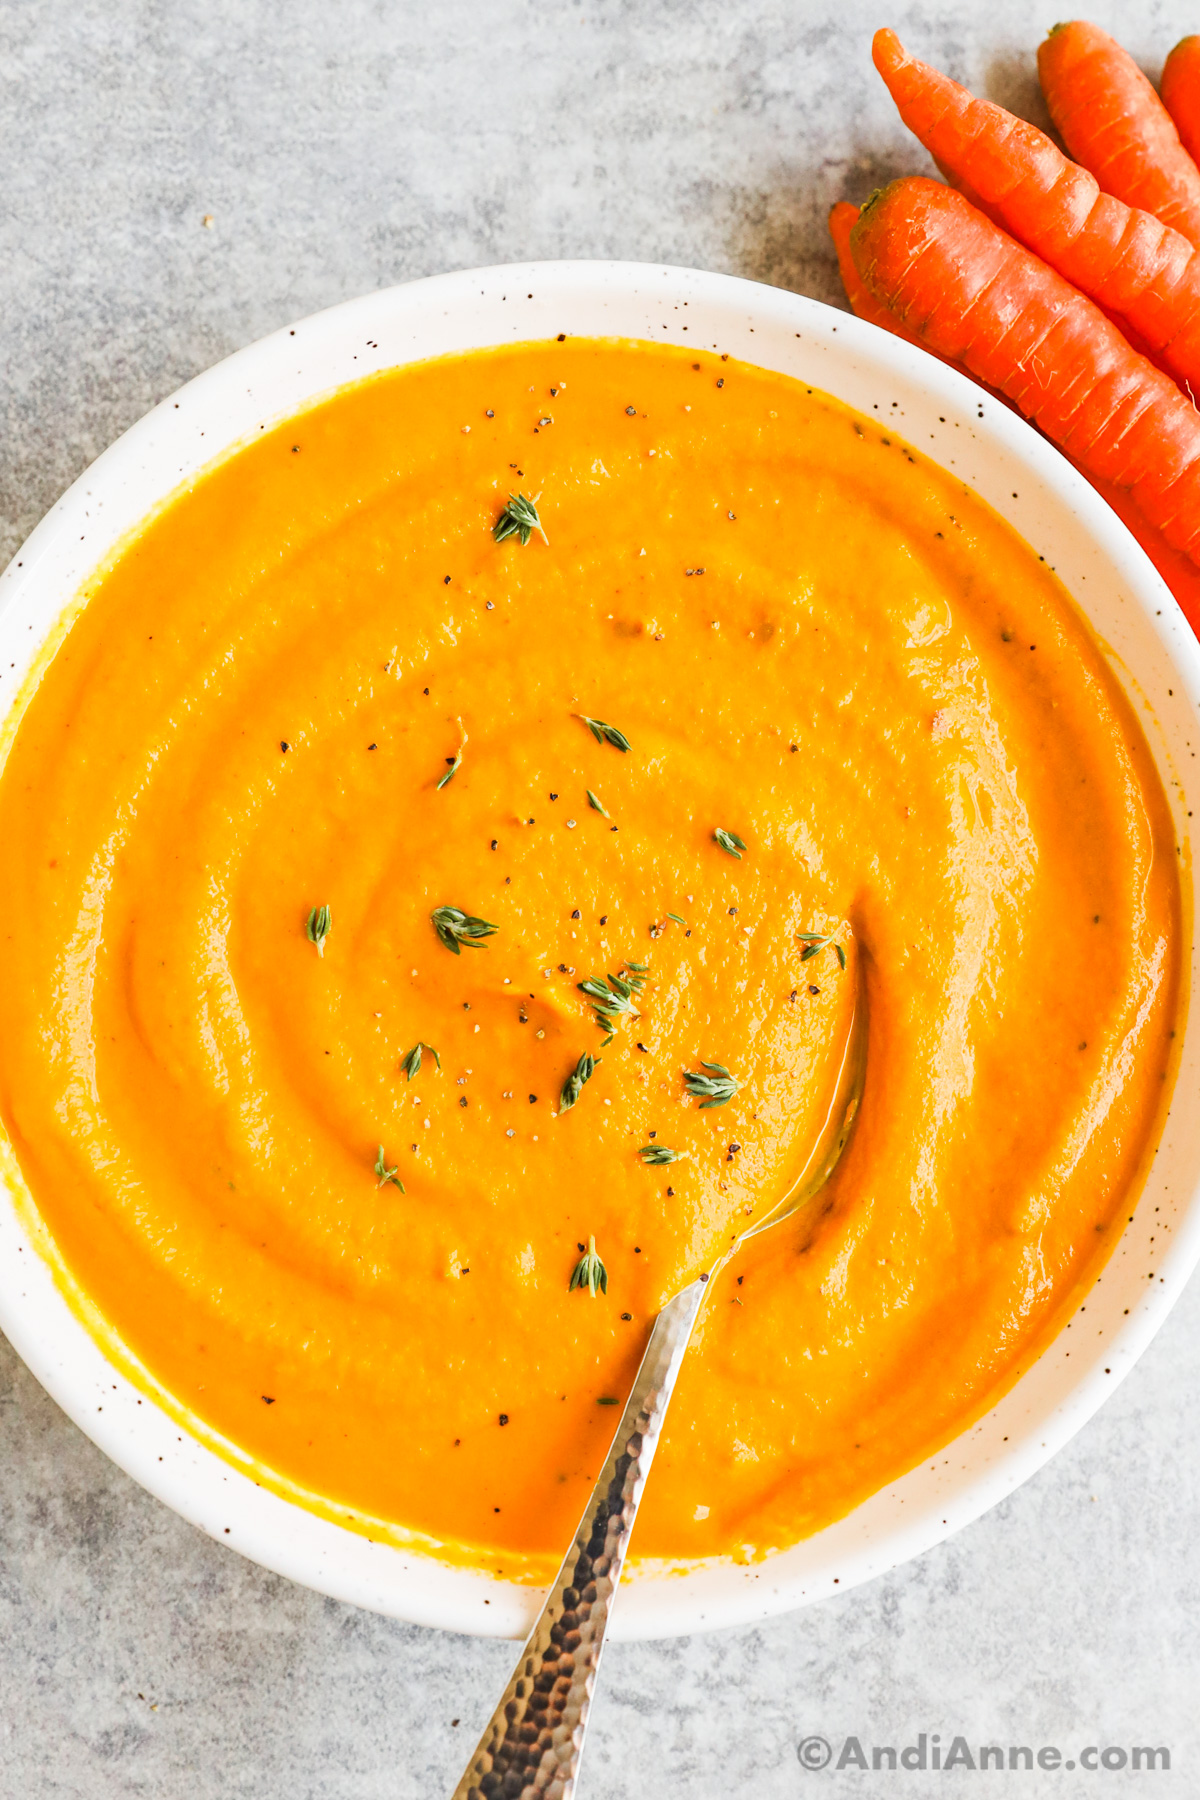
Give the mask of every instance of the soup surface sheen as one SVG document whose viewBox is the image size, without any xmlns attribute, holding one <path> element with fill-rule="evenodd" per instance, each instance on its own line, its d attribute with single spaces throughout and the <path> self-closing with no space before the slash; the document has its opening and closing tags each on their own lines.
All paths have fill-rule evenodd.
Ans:
<svg viewBox="0 0 1200 1800">
<path fill-rule="evenodd" d="M 637 1528 L 642 1558 L 754 1557 L 818 1529 L 946 1442 L 1008 1386 L 1093 1281 L 1135 1187 L 1165 1090 L 1179 982 L 1179 900 L 1171 820 L 1143 739 L 1099 652 L 1051 573 L 976 497 L 882 426 L 785 377 L 664 348 L 580 340 L 524 346 L 416 366 L 351 387 L 237 451 L 173 499 L 102 571 L 29 702 L 0 783 L 5 975 L 0 994 L 0 1106 L 29 1190 L 68 1271 L 151 1379 L 261 1476 L 361 1530 L 436 1541 L 445 1554 L 518 1579 L 545 1579 L 573 1529 L 658 1308 L 790 1184 L 825 1114 L 862 964 L 870 1018 L 865 1094 L 854 1136 L 818 1208 L 749 1244 L 713 1285 Z M 646 965 L 609 1043 L 578 983 Z M 548 540 L 492 537 L 510 492 L 535 497 Z M 720 1063 L 740 1084 L 727 1103 L 701 1108 L 683 1078 Z M 453 954 L 430 918 L 445 906 L 496 927 Z M 593 1236 L 608 1292 L 568 1285 Z M 584 1052 L 600 1059 L 570 1111 L 559 1096 Z M 332 926 L 318 945 L 307 921 L 328 905 Z"/>
</svg>

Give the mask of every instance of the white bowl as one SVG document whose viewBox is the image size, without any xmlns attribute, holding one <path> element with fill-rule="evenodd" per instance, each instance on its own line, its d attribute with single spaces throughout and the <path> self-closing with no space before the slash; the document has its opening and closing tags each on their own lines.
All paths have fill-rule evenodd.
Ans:
<svg viewBox="0 0 1200 1800">
<path fill-rule="evenodd" d="M 95 565 L 163 498 L 232 445 L 354 378 L 436 354 L 569 333 L 712 348 L 803 380 L 888 423 L 981 494 L 1055 568 L 1092 623 L 1146 731 L 1174 812 L 1187 878 L 1189 816 L 1200 803 L 1200 650 L 1177 606 L 1132 537 L 1064 459 L 1029 427 L 965 379 L 886 333 L 809 299 L 730 277 L 647 265 L 581 262 L 522 265 L 436 277 L 343 304 L 241 351 L 167 399 L 106 452 L 52 509 L 0 580 L 0 751 L 10 742 L 25 676 Z M 634 1570 L 614 1616 L 617 1637 L 644 1638 L 745 1623 L 852 1586 L 898 1565 L 968 1523 L 1027 1479 L 1091 1416 L 1150 1340 L 1200 1256 L 1200 1105 L 1200 1020 L 1191 1020 L 1184 1039 L 1176 1096 L 1140 1203 L 1087 1302 L 1087 1330 L 1060 1336 L 993 1410 L 939 1454 L 814 1537 L 757 1565 L 710 1564 L 682 1574 Z M 10 1156 L 0 1190 L 0 1327 L 61 1408 L 120 1466 L 178 1513 L 253 1560 L 327 1594 L 415 1622 L 488 1635 L 522 1635 L 538 1607 L 538 1593 L 357 1536 L 266 1490 L 215 1453 L 123 1377 L 69 1307 L 44 1234 L 35 1229 Z M 1197 934 L 1190 881 L 1184 904 L 1193 979 Z"/>
</svg>

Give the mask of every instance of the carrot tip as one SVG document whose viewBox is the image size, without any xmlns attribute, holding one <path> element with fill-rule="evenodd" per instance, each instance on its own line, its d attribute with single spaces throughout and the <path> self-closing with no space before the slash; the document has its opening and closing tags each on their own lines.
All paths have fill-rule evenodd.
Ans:
<svg viewBox="0 0 1200 1800">
<path fill-rule="evenodd" d="M 872 59 L 878 71 L 882 74 L 887 70 L 893 70 L 910 60 L 908 54 L 895 31 L 888 27 L 882 27 L 875 32 L 872 41 Z"/>
</svg>

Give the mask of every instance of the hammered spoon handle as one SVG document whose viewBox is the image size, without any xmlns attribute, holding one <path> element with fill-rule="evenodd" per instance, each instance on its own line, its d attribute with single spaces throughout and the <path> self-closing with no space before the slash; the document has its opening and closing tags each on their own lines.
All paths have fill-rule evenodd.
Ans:
<svg viewBox="0 0 1200 1800">
<path fill-rule="evenodd" d="M 658 1315 L 619 1426 L 573 1540 L 501 1699 L 451 1800 L 484 1800 L 513 1795 L 542 1800 L 572 1800 L 596 1677 L 633 1524 L 679 1372 L 709 1280 L 705 1273 L 674 1297 Z"/>
</svg>

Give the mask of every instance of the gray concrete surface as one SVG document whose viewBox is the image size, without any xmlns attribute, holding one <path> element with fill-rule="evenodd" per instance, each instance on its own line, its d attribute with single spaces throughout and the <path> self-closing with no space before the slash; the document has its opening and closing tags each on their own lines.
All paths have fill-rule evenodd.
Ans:
<svg viewBox="0 0 1200 1800">
<path fill-rule="evenodd" d="M 869 68 L 869 32 L 887 11 L 858 0 L 439 0 L 4 0 L 0 5 L 0 551 L 9 554 L 65 485 L 150 405 L 209 363 L 291 318 L 377 286 L 449 268 L 533 256 L 626 256 L 728 270 L 838 299 L 823 221 L 832 199 L 863 196 L 881 175 L 922 167 Z M 1200 1288 L 1193 1287 L 1140 1367 L 1073 1446 L 1007 1504 L 932 1554 L 867 1588 L 753 1631 L 611 1650 L 582 1800 L 878 1795 L 1151 1796 L 1200 1795 L 1200 1448 L 1197 1443 Z M 5 1799 L 404 1800 L 447 1792 L 508 1666 L 509 1648 L 402 1627 L 320 1599 L 256 1569 L 201 1537 L 132 1485 L 67 1422 L 0 1342 L 0 1793 Z M 807 1773 L 795 1747 L 808 1734 L 904 1746 L 922 1731 L 1009 1745 L 1169 1745 L 1171 1773 Z M 979 88 L 1039 118 L 1032 52 L 1056 9 L 1012 0 L 894 9 L 906 39 Z M 1149 69 L 1197 20 L 1181 0 L 1132 8 L 1103 2 L 1091 15 L 1124 35 Z"/>
</svg>

